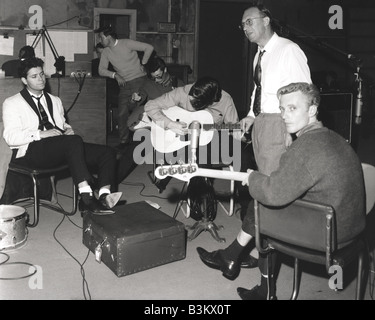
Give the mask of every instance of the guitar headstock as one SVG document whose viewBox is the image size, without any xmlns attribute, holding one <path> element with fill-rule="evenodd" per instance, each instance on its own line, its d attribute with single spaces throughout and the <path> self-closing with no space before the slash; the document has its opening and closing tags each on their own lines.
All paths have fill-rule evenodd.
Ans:
<svg viewBox="0 0 375 320">
<path fill-rule="evenodd" d="M 162 165 L 156 168 L 155 171 L 155 176 L 160 180 L 165 178 L 169 176 L 183 181 L 188 181 L 193 177 L 197 175 L 198 175 L 198 171 L 199 169 L 197 164 L 191 164 L 193 163 L 188 164 L 180 163 L 182 164 L 170 165 Z"/>
</svg>

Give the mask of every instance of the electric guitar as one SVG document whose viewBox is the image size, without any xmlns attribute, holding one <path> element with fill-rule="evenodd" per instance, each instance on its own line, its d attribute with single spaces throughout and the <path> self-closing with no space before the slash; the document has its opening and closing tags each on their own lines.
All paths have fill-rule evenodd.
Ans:
<svg viewBox="0 0 375 320">
<path fill-rule="evenodd" d="M 199 176 L 211 178 L 215 178 L 227 180 L 233 180 L 242 182 L 247 178 L 249 174 L 244 172 L 231 171 L 200 168 L 195 164 L 190 163 L 190 164 L 164 165 L 162 165 L 156 168 L 154 173 L 157 178 L 161 180 L 167 177 L 171 177 L 187 182 L 192 178 L 196 176 Z"/>
</svg>

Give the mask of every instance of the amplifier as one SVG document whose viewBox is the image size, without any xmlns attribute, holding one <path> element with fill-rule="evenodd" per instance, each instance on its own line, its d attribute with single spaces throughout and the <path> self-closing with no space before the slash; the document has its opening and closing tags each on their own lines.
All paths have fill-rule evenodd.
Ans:
<svg viewBox="0 0 375 320">
<path fill-rule="evenodd" d="M 340 93 L 336 92 L 334 93 L 321 93 L 321 101 L 319 109 L 318 120 L 322 121 L 325 126 L 341 135 L 350 143 L 352 142 L 352 132 L 353 110 L 353 93 Z"/>
</svg>

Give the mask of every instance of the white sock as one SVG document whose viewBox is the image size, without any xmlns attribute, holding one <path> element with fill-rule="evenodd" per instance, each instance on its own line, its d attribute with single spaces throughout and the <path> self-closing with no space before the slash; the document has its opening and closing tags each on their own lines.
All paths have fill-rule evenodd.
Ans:
<svg viewBox="0 0 375 320">
<path fill-rule="evenodd" d="M 87 186 L 79 188 L 79 192 L 80 194 L 83 193 L 88 193 L 92 194 L 92 190 L 90 186 Z"/>
<path fill-rule="evenodd" d="M 251 235 L 246 233 L 242 230 L 238 233 L 237 238 L 237 240 L 241 246 L 245 247 L 250 241 L 251 241 L 252 237 Z"/>
<path fill-rule="evenodd" d="M 111 193 L 109 189 L 107 188 L 101 188 L 99 191 L 99 197 L 103 194 L 110 194 Z"/>
</svg>

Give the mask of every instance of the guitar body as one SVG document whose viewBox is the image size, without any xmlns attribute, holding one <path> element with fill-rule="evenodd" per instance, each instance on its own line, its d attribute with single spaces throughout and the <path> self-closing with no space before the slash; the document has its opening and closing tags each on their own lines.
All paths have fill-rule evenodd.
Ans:
<svg viewBox="0 0 375 320">
<path fill-rule="evenodd" d="M 158 125 L 153 120 L 151 123 L 151 141 L 153 146 L 158 152 L 165 153 L 173 152 L 190 145 L 190 140 L 187 139 L 188 135 L 184 136 L 181 136 L 168 129 L 167 130 Z M 214 124 L 212 115 L 207 111 L 203 110 L 191 112 L 176 106 L 163 110 L 164 114 L 173 121 L 180 121 L 185 123 L 189 126 L 191 122 L 196 121 L 200 122 L 202 124 Z M 214 133 L 212 130 L 208 130 L 208 131 L 201 129 L 199 139 L 199 145 L 202 146 L 206 145 L 212 140 Z"/>
</svg>

